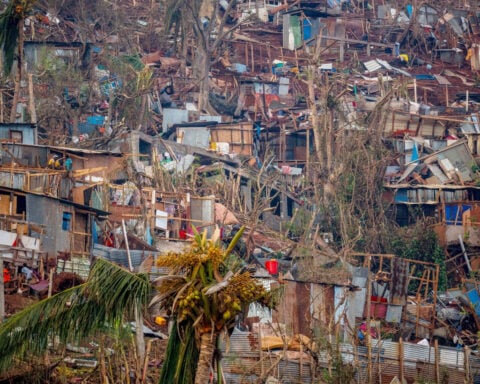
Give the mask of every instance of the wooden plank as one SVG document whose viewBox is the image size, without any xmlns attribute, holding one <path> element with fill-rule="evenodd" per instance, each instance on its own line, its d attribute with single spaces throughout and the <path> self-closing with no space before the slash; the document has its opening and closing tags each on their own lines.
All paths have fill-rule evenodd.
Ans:
<svg viewBox="0 0 480 384">
<path fill-rule="evenodd" d="M 34 90 L 33 83 L 33 74 L 29 73 L 28 76 L 28 80 L 29 100 L 29 111 L 31 119 L 31 123 L 36 125 L 37 121 L 37 116 L 35 106 Z M 35 144 L 37 144 L 36 142 L 35 140 Z"/>
<path fill-rule="evenodd" d="M 444 76 L 438 75 L 434 75 L 434 76 L 439 84 L 447 86 L 447 85 L 451 85 L 450 81 L 446 78 Z"/>
<path fill-rule="evenodd" d="M 96 167 L 94 168 L 77 170 L 72 172 L 73 177 L 80 177 L 93 173 L 95 173 L 103 171 L 107 169 L 107 167 Z"/>
</svg>

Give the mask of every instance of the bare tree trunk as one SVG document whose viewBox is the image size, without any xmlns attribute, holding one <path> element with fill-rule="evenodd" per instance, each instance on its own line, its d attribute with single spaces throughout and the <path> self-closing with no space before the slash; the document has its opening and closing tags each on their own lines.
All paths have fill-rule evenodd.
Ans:
<svg viewBox="0 0 480 384">
<path fill-rule="evenodd" d="M 329 79 L 327 73 L 324 76 L 324 109 L 325 129 L 324 133 L 325 137 L 326 148 L 325 149 L 326 165 L 329 175 L 333 168 L 333 158 L 334 124 L 334 113 L 329 104 L 329 98 L 330 88 Z"/>
<path fill-rule="evenodd" d="M 143 318 L 141 308 L 137 305 L 135 308 L 136 338 L 137 360 L 137 364 L 136 368 L 137 378 L 141 377 L 142 370 L 145 359 L 145 340 L 143 330 Z"/>
<path fill-rule="evenodd" d="M 325 117 L 327 121 L 327 128 L 325 133 L 326 137 L 326 148 L 327 168 L 329 172 L 333 172 L 334 163 L 333 165 L 334 155 L 334 150 L 333 150 L 335 142 L 334 131 L 334 111 L 329 110 Z"/>
<path fill-rule="evenodd" d="M 21 18 L 18 24 L 19 33 L 18 37 L 18 41 L 17 70 L 15 76 L 15 85 L 10 117 L 10 122 L 13 123 L 16 121 L 17 110 L 17 106 L 19 98 L 20 88 L 22 77 L 23 55 L 23 50 L 24 34 L 23 30 L 24 26 L 24 20 Z"/>
<path fill-rule="evenodd" d="M 206 332 L 201 335 L 200 353 L 195 378 L 195 384 L 204 384 L 209 383 L 210 379 L 210 373 L 212 370 L 212 365 L 215 347 L 216 343 L 217 333 Z"/>
<path fill-rule="evenodd" d="M 184 24 L 184 19 L 182 19 L 182 23 L 181 32 L 183 36 L 182 35 L 181 44 L 181 52 L 180 57 L 181 61 L 180 68 L 180 73 L 186 78 L 190 77 L 190 76 L 187 71 L 187 67 L 188 45 L 188 39 L 187 30 Z"/>
<path fill-rule="evenodd" d="M 320 168 L 323 164 L 321 153 L 322 153 L 321 149 L 322 147 L 321 142 L 321 138 L 319 126 L 318 112 L 315 97 L 315 87 L 314 89 L 315 74 L 309 69 L 307 81 L 309 97 L 309 107 L 311 111 L 312 126 L 313 132 L 316 157 Z"/>
<path fill-rule="evenodd" d="M 208 98 L 209 92 L 209 83 L 210 61 L 210 56 L 206 48 L 199 45 L 196 52 L 194 62 L 195 64 L 193 69 L 194 71 L 194 76 L 199 83 L 199 90 L 198 107 L 199 111 L 211 109 Z"/>
</svg>

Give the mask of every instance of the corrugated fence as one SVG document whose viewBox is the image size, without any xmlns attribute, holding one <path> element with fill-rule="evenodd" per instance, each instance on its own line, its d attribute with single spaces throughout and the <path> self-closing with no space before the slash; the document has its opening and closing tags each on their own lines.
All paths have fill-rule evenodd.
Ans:
<svg viewBox="0 0 480 384">
<path fill-rule="evenodd" d="M 438 364 L 436 360 L 436 352 L 434 347 L 404 342 L 402 344 L 388 340 L 372 340 L 369 365 L 368 360 L 369 352 L 366 346 L 354 346 L 350 344 L 342 343 L 338 345 L 338 350 L 345 364 L 352 364 L 355 368 L 355 382 L 360 383 L 368 383 L 369 379 L 374 383 L 389 384 L 394 377 L 401 377 L 401 370 L 403 365 L 403 376 L 407 381 L 420 380 L 450 384 L 480 383 L 480 359 L 473 353 L 466 351 L 462 348 L 438 347 Z M 319 353 L 316 361 L 305 353 L 295 352 L 286 352 L 282 350 L 272 351 L 261 351 L 259 345 L 258 334 L 235 330 L 228 341 L 223 347 L 224 352 L 222 363 L 226 379 L 228 384 L 237 384 L 256 383 L 261 376 L 265 380 L 269 375 L 277 378 L 283 384 L 313 383 L 323 375 L 322 371 L 331 368 L 332 355 L 325 351 Z M 337 345 L 333 345 L 331 349 L 336 350 Z"/>
</svg>

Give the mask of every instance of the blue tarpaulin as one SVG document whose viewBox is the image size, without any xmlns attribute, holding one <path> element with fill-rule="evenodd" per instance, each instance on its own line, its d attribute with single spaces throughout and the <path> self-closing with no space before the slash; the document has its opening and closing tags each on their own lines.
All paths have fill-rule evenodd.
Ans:
<svg viewBox="0 0 480 384">
<path fill-rule="evenodd" d="M 398 189 L 395 195 L 395 202 L 408 202 L 408 198 L 407 191 L 406 189 Z"/>
<path fill-rule="evenodd" d="M 470 205 L 464 205 L 460 206 L 456 205 L 447 205 L 445 208 L 445 212 L 446 224 L 449 225 L 462 225 L 462 216 L 464 212 L 472 208 L 471 207 Z"/>
<path fill-rule="evenodd" d="M 86 120 L 87 124 L 96 125 L 103 125 L 105 121 L 105 116 L 87 116 Z"/>
<path fill-rule="evenodd" d="M 467 292 L 467 296 L 473 307 L 477 315 L 480 315 L 480 297 L 478 291 L 475 289 L 470 290 L 472 291 Z"/>
<path fill-rule="evenodd" d="M 414 77 L 418 80 L 436 80 L 435 76 L 428 74 L 418 74 Z"/>
<path fill-rule="evenodd" d="M 411 159 L 412 163 L 413 161 L 417 161 L 419 160 L 419 156 L 417 143 L 415 140 L 414 144 Z"/>
<path fill-rule="evenodd" d="M 244 64 L 238 63 L 234 63 L 231 65 L 231 69 L 236 72 L 241 73 L 247 72 L 247 66 Z"/>
<path fill-rule="evenodd" d="M 312 24 L 309 19 L 307 19 L 307 18 L 303 20 L 303 39 L 305 40 L 309 40 L 312 36 Z"/>
</svg>

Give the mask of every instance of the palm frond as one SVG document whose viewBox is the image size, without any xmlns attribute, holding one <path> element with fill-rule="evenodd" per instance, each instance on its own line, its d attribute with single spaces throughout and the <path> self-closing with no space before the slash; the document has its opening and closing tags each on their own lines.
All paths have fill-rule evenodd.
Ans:
<svg viewBox="0 0 480 384">
<path fill-rule="evenodd" d="M 190 384 L 194 382 L 195 378 L 195 373 L 199 355 L 199 350 L 196 343 L 194 328 L 190 323 L 183 328 L 185 333 L 181 336 L 175 323 L 169 338 L 164 362 L 162 368 L 159 383 L 183 384 Z"/>
<path fill-rule="evenodd" d="M 232 271 L 228 271 L 223 280 L 217 283 L 215 283 L 208 287 L 207 288 L 204 295 L 208 296 L 218 292 L 228 286 L 232 277 L 235 275 Z"/>
<path fill-rule="evenodd" d="M 7 320 L 0 328 L 0 349 L 2 352 L 0 355 L 0 372 L 8 368 L 14 358 L 22 358 L 28 353 L 38 355 L 45 351 L 52 336 L 52 330 L 51 326 L 57 326 L 57 333 L 64 334 L 67 332 L 60 328 L 69 326 L 62 320 L 68 317 L 69 303 L 74 303 L 81 294 L 82 286 L 77 286 L 62 292 L 46 300 L 37 303 L 18 313 Z"/>
<path fill-rule="evenodd" d="M 242 236 L 244 231 L 245 231 L 245 226 L 242 226 L 235 235 L 229 244 L 225 252 L 225 257 L 226 257 L 231 253 Z"/>
<path fill-rule="evenodd" d="M 171 296 L 175 296 L 179 290 L 187 281 L 184 276 L 174 275 L 169 275 L 165 276 L 161 276 L 154 280 L 154 284 L 160 292 L 152 298 L 148 306 L 151 307 L 158 303 L 162 302 Z"/>
<path fill-rule="evenodd" d="M 186 281 L 186 280 L 185 276 L 181 275 L 164 275 L 158 277 L 153 280 L 154 285 L 158 285 L 166 281 L 170 281 L 175 282 L 179 280 L 181 280 Z"/>
<path fill-rule="evenodd" d="M 100 259 L 93 266 L 88 279 L 84 284 L 74 287 L 35 304 L 18 313 L 10 318 L 0 326 L 0 373 L 8 368 L 13 360 L 25 358 L 29 354 L 40 355 L 47 349 L 49 341 L 56 335 L 61 343 L 76 342 L 101 330 L 108 326 L 115 327 L 123 323 L 127 315 L 131 317 L 135 306 L 139 305 L 143 307 L 147 304 L 151 287 L 146 275 L 137 275 L 107 261 Z"/>
</svg>

